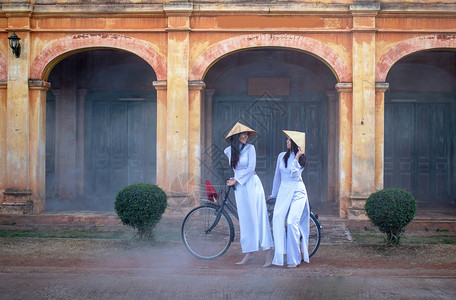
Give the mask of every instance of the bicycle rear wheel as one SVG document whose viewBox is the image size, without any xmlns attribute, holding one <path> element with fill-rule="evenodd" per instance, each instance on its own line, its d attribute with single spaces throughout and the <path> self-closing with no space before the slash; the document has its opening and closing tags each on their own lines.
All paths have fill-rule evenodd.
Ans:
<svg viewBox="0 0 456 300">
<path fill-rule="evenodd" d="M 231 219 L 227 213 L 223 210 L 219 215 L 217 212 L 220 207 L 213 205 L 206 205 L 195 208 L 187 214 L 183 222 L 181 232 L 184 244 L 190 253 L 199 258 L 204 259 L 214 259 L 224 254 L 228 249 L 234 237 L 234 227 Z M 213 228 L 209 231 L 212 226 Z"/>
<path fill-rule="evenodd" d="M 310 226 L 309 231 L 309 240 L 308 249 L 309 257 L 311 257 L 315 254 L 319 247 L 321 240 L 321 231 L 320 224 L 318 220 L 313 213 L 310 213 L 310 217 L 309 226 Z"/>
</svg>

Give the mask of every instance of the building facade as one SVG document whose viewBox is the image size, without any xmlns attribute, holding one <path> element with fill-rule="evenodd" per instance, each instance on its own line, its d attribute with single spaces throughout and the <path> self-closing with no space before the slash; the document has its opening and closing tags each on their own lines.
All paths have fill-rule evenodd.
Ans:
<svg viewBox="0 0 456 300">
<path fill-rule="evenodd" d="M 223 150 L 227 145 L 222 139 L 236 121 L 240 121 L 259 132 L 253 141 L 257 150 L 257 171 L 269 195 L 277 154 L 285 149 L 281 129 L 305 131 L 309 167 L 303 174 L 311 203 L 321 209 L 331 208 L 334 213 L 344 218 L 362 218 L 364 200 L 373 192 L 384 187 L 399 187 L 412 191 L 420 209 L 434 207 L 455 209 L 456 205 L 456 1 L 363 0 L 225 1 L 91 0 L 1 0 L 0 85 L 0 214 L 40 213 L 47 209 L 112 210 L 116 192 L 130 183 L 153 182 L 164 188 L 169 196 L 169 213 L 183 213 L 198 202 L 201 183 L 208 180 L 221 185 L 231 175 Z M 8 39 L 14 33 L 19 37 L 20 53 L 14 55 Z"/>
</svg>

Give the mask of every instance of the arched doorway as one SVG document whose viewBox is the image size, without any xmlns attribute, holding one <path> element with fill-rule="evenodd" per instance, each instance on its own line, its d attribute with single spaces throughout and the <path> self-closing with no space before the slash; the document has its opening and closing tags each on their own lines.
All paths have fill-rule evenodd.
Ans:
<svg viewBox="0 0 456 300">
<path fill-rule="evenodd" d="M 330 69 L 320 60 L 304 52 L 273 48 L 259 48 L 233 53 L 221 59 L 210 68 L 205 77 L 206 91 L 204 103 L 203 158 L 202 175 L 204 180 L 210 176 L 215 183 L 221 184 L 232 175 L 223 151 L 227 145 L 223 138 L 236 121 L 240 121 L 258 131 L 258 136 L 251 141 L 257 149 L 257 162 L 256 171 L 263 183 L 266 194 L 270 194 L 278 154 L 285 150 L 285 138 L 281 131 L 283 129 L 297 130 L 306 132 L 306 154 L 309 160 L 309 168 L 302 174 L 313 206 L 333 208 L 337 215 L 335 199 L 328 194 L 329 182 L 335 182 L 334 170 L 328 170 L 328 160 L 335 161 L 335 133 L 337 122 L 328 115 L 336 115 L 335 95 L 334 87 L 337 81 Z"/>
<path fill-rule="evenodd" d="M 48 79 L 52 86 L 47 94 L 46 129 L 46 210 L 59 210 L 63 209 L 113 211 L 116 193 L 125 186 L 133 183 L 146 182 L 156 183 L 156 92 L 152 85 L 157 76 L 151 66 L 138 56 L 125 51 L 104 49 L 75 53 L 60 61 L 52 70 Z"/>
<path fill-rule="evenodd" d="M 418 203 L 418 208 L 439 208 L 454 207 L 456 203 L 456 96 L 456 51 L 435 51 L 414 53 L 398 61 L 390 70 L 386 79 L 390 87 L 390 91 L 385 93 L 385 139 L 384 162 L 384 188 L 397 187 L 405 189 L 413 193 Z"/>
</svg>

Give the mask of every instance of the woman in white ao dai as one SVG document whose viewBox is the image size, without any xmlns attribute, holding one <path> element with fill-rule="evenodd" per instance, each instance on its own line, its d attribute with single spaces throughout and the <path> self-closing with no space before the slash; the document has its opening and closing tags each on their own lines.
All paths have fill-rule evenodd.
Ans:
<svg viewBox="0 0 456 300">
<path fill-rule="evenodd" d="M 234 172 L 234 177 L 227 181 L 227 186 L 235 186 L 234 190 L 239 219 L 240 231 L 240 240 L 242 252 L 247 254 L 243 260 L 236 264 L 246 264 L 252 261 L 254 257 L 253 253 L 261 249 L 265 250 L 269 249 L 273 246 L 273 242 L 268 217 L 264 191 L 263 186 L 259 178 L 255 173 L 256 161 L 256 152 L 254 146 L 246 143 L 252 131 L 245 131 L 246 128 L 251 129 L 246 126 L 235 131 L 245 130 L 242 132 L 227 135 L 232 145 L 227 147 L 224 151 Z M 265 267 L 270 266 L 272 259 L 272 251 L 270 250 L 266 253 L 266 260 Z M 237 158 L 237 163 L 233 163 Z"/>
<path fill-rule="evenodd" d="M 305 134 L 303 133 L 288 131 L 283 132 L 288 136 L 287 143 L 287 152 L 283 152 L 279 154 L 274 178 L 272 194 L 269 198 L 276 198 L 273 220 L 273 227 L 275 251 L 272 264 L 282 266 L 284 263 L 284 253 L 287 257 L 287 268 L 293 268 L 300 264 L 303 258 L 305 262 L 309 262 L 308 247 L 309 225 L 309 218 L 310 212 L 306 188 L 300 175 L 305 168 L 307 161 L 304 154 L 305 138 Z M 299 140 L 299 144 L 295 143 L 290 137 Z M 287 231 L 285 234 L 285 218 L 286 220 Z"/>
</svg>

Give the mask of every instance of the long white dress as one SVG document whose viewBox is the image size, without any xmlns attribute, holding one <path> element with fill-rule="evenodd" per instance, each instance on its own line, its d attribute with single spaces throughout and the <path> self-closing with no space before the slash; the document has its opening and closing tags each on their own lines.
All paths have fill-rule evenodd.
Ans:
<svg viewBox="0 0 456 300">
<path fill-rule="evenodd" d="M 239 219 L 240 231 L 240 242 L 243 253 L 253 252 L 261 249 L 265 250 L 271 248 L 273 244 L 272 236 L 268 219 L 267 208 L 263 186 L 259 178 L 255 173 L 256 161 L 256 154 L 255 147 L 247 143 L 243 150 L 242 148 L 237 166 L 233 169 L 234 173 L 234 178 L 238 181 L 235 185 L 235 196 Z M 231 161 L 231 145 L 223 151 Z"/>
<path fill-rule="evenodd" d="M 304 262 L 309 262 L 308 248 L 309 228 L 309 218 L 310 212 L 306 188 L 302 180 L 301 175 L 303 169 L 295 158 L 293 151 L 287 161 L 287 169 L 285 165 L 283 158 L 286 152 L 279 153 L 273 184 L 272 197 L 276 199 L 273 218 L 273 229 L 275 250 L 273 264 L 282 266 L 284 264 L 283 257 L 287 253 L 287 264 L 293 264 L 297 265 L 301 263 L 300 236 L 303 236 L 301 246 Z M 285 219 L 287 216 L 287 234 L 285 234 Z"/>
</svg>

